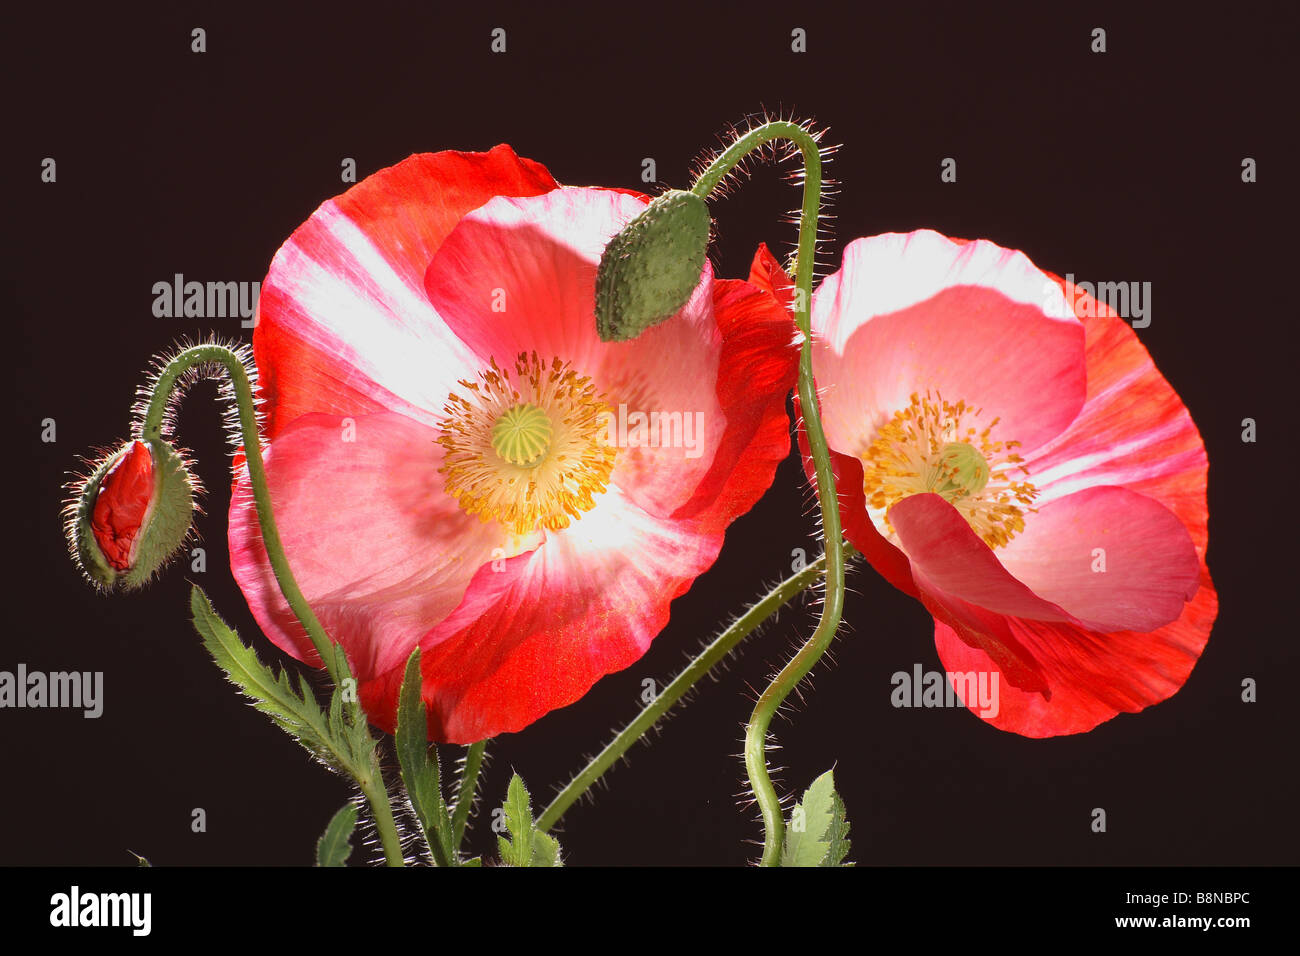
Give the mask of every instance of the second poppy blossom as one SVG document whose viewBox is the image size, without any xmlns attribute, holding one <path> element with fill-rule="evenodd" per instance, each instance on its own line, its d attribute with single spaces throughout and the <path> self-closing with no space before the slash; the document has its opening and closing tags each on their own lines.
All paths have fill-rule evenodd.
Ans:
<svg viewBox="0 0 1300 956">
<path fill-rule="evenodd" d="M 1186 680 L 1208 637 L 1218 604 L 1207 566 L 1206 458 L 1202 441 L 1186 409 L 1126 322 L 1098 303 L 1073 313 L 1077 292 L 1034 266 L 1024 255 L 986 241 L 964 242 L 925 231 L 860 239 L 847 246 L 842 269 L 822 283 L 813 298 L 814 368 L 834 463 L 846 535 L 890 582 L 921 600 L 935 618 L 935 641 L 949 672 L 994 672 L 1001 677 L 1001 707 L 991 723 L 1030 737 L 1083 732 L 1118 713 L 1136 711 L 1171 696 Z"/>
</svg>

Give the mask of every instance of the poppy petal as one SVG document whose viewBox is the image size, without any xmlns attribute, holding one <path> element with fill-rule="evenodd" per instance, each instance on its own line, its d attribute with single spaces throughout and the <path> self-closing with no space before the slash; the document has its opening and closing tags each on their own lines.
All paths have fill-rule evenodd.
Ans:
<svg viewBox="0 0 1300 956">
<path fill-rule="evenodd" d="M 425 280 L 430 301 L 457 336 L 477 355 L 480 364 L 509 362 L 522 352 L 537 352 L 545 364 L 557 359 L 592 379 L 609 405 L 611 436 L 620 449 L 611 481 L 648 513 L 684 519 L 714 506 L 723 525 L 748 508 L 765 489 L 789 446 L 784 398 L 793 384 L 797 357 L 790 345 L 790 321 L 773 297 L 742 281 L 715 282 L 707 262 L 696 292 L 677 314 L 628 342 L 601 342 L 595 329 L 594 296 L 596 270 L 607 240 L 644 207 L 644 198 L 602 189 L 564 188 L 536 198 L 494 200 L 465 217 L 444 243 L 429 267 Z M 736 468 L 743 452 L 748 467 Z"/>
<path fill-rule="evenodd" d="M 614 488 L 603 496 L 598 507 L 564 530 L 546 533 L 544 543 L 534 551 L 480 570 L 468 589 L 462 608 L 421 640 L 424 700 L 429 704 L 429 733 L 434 739 L 463 744 L 521 729 L 551 710 L 578 700 L 598 678 L 636 662 L 669 620 L 669 606 L 717 556 L 723 537 L 697 533 L 686 523 L 667 523 L 645 513 Z M 401 667 L 358 688 L 371 719 L 387 729 L 392 727 Z"/>
<path fill-rule="evenodd" d="M 349 415 L 396 409 L 417 420 L 430 421 L 429 409 L 439 409 L 452 384 L 440 371 L 454 366 L 447 358 L 465 352 L 429 306 L 424 290 L 424 273 L 435 251 L 463 215 L 497 195 L 535 195 L 558 187 L 543 166 L 519 157 L 503 144 L 486 153 L 445 152 L 415 155 L 362 181 L 342 195 L 321 205 L 277 252 L 261 290 L 253 342 L 266 418 L 263 437 L 273 439 L 284 425 L 303 414 L 315 412 Z"/>
<path fill-rule="evenodd" d="M 1198 588 L 1201 564 L 1186 528 L 1172 511 L 1145 495 L 1109 485 L 1085 489 L 1047 503 L 1028 519 L 1024 530 L 996 553 L 1004 569 L 1039 596 L 1055 603 L 1095 631 L 1152 630 L 1177 619 Z"/>
<path fill-rule="evenodd" d="M 457 607 L 475 571 L 494 557 L 509 556 L 528 544 L 512 542 L 496 523 L 484 523 L 465 513 L 442 488 L 441 451 L 435 430 L 396 413 L 379 413 L 348 420 L 326 415 L 301 416 L 282 430 L 265 457 L 272 510 L 295 578 L 326 632 L 344 648 L 359 681 L 404 664 L 420 637 Z M 236 484 L 228 527 L 232 570 L 261 628 L 276 645 L 303 661 L 319 664 L 315 649 L 285 602 L 267 559 L 245 469 Z"/>
<path fill-rule="evenodd" d="M 1067 312 L 1060 289 L 1023 255 L 984 241 L 958 244 L 929 230 L 905 235 L 892 234 L 853 241 L 845 250 L 843 267 L 824 281 L 813 296 L 814 374 L 822 393 L 823 419 L 829 443 L 842 454 L 859 455 L 894 413 L 909 406 L 911 394 L 927 392 L 981 410 L 969 423 L 982 428 L 999 419 L 993 437 L 1032 449 L 1061 433 L 1078 414 L 1085 397 L 1084 334 L 1082 324 Z"/>
<path fill-rule="evenodd" d="M 1020 689 L 1012 679 L 1000 680 L 997 714 L 981 713 L 983 719 L 1003 730 L 1034 738 L 1086 732 L 1119 713 L 1134 713 L 1169 698 L 1183 686 L 1204 648 L 1217 613 L 1218 599 L 1208 571 L 1202 564 L 1197 595 L 1185 605 L 1179 619 L 1150 632 L 1126 631 L 1101 634 L 1069 624 L 1004 619 L 1008 631 L 1036 662 L 1048 692 Z M 982 648 L 974 647 L 943 621 L 935 619 L 935 641 L 940 658 L 948 673 L 996 671 L 1004 677 L 1009 675 Z"/>
</svg>

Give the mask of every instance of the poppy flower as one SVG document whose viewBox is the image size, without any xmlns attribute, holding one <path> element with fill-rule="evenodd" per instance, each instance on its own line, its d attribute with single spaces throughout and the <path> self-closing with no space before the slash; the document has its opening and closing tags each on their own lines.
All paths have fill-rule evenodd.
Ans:
<svg viewBox="0 0 1300 956">
<path fill-rule="evenodd" d="M 949 674 L 988 674 L 997 677 L 998 707 L 967 706 L 997 727 L 1032 737 L 1085 732 L 1120 712 L 1136 712 L 1167 698 L 1183 685 L 1206 643 L 1218 604 L 1207 566 L 1206 454 L 1192 418 L 1133 331 L 1116 313 L 1034 266 L 1024 254 L 984 241 L 967 242 L 921 231 L 860 239 L 847 246 L 841 270 L 825 279 L 813 296 L 814 369 L 847 537 L 889 582 L 921 600 L 934 619 L 937 653 Z"/>
<path fill-rule="evenodd" d="M 263 283 L 253 344 L 260 381 L 270 496 L 288 558 L 303 592 L 328 633 L 344 647 L 370 720 L 391 731 L 405 662 L 418 644 L 431 739 L 463 744 L 515 730 L 582 696 L 598 678 L 636 662 L 669 619 L 669 605 L 717 558 L 727 525 L 761 497 L 790 446 L 785 397 L 794 383 L 797 358 L 789 317 L 770 293 L 740 280 L 715 279 L 707 263 L 690 298 L 675 315 L 630 342 L 601 342 L 593 311 L 596 272 L 605 243 L 646 206 L 649 197 L 617 189 L 560 187 L 543 167 L 499 146 L 487 153 L 446 152 L 413 156 L 324 203 L 280 248 Z M 265 556 L 245 470 L 236 480 L 229 531 L 233 571 L 259 624 L 274 644 L 317 667 L 320 660 L 280 594 Z"/>
</svg>

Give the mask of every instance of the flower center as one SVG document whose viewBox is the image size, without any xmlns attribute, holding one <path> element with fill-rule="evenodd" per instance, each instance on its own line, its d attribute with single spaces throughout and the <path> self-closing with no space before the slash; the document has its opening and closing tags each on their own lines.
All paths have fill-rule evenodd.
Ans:
<svg viewBox="0 0 1300 956">
<path fill-rule="evenodd" d="M 938 458 L 926 471 L 926 488 L 951 502 L 968 495 L 977 494 L 987 485 L 990 475 L 988 460 L 968 442 L 961 441 L 947 443 L 940 451 Z"/>
<path fill-rule="evenodd" d="M 1039 492 L 1027 481 L 1012 481 L 1010 475 L 1014 470 L 1026 474 L 1021 456 L 1013 452 L 1019 441 L 995 441 L 989 437 L 999 418 L 980 430 L 967 421 L 980 415 L 982 410 L 969 408 L 963 400 L 953 404 L 928 393 L 923 397 L 913 393 L 908 407 L 896 412 L 861 455 L 864 465 L 864 490 L 868 506 L 892 533 L 887 511 L 900 500 L 913 494 L 936 493 L 949 502 L 992 549 L 1005 545 L 1024 528 L 1024 515 Z"/>
<path fill-rule="evenodd" d="M 478 514 L 483 521 L 496 520 L 514 534 L 527 534 L 540 528 L 561 529 L 595 506 L 595 495 L 606 491 L 617 451 L 605 441 L 605 413 L 609 408 L 588 377 L 580 376 L 557 358 L 546 364 L 534 353 L 522 353 L 511 370 L 503 370 L 492 360 L 476 381 L 459 381 L 466 394 L 450 393 L 445 406 L 439 441 L 446 451 L 441 469 L 445 488 L 468 514 Z"/>
<path fill-rule="evenodd" d="M 554 430 L 546 413 L 536 405 L 529 403 L 521 403 L 510 408 L 498 418 L 492 429 L 491 442 L 494 450 L 500 458 L 511 464 L 527 467 L 532 467 L 540 463 L 542 458 L 549 449 Z"/>
</svg>

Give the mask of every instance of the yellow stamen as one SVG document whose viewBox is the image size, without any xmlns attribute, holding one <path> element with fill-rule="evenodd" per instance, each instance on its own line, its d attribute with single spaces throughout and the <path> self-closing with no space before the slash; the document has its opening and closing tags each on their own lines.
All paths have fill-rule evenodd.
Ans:
<svg viewBox="0 0 1300 956">
<path fill-rule="evenodd" d="M 492 359 L 477 381 L 461 380 L 465 395 L 452 393 L 445 404 L 440 441 L 444 448 L 444 487 L 468 514 L 478 514 L 483 521 L 495 520 L 512 533 L 520 536 L 542 528 L 561 529 L 595 506 L 595 495 L 605 492 L 618 450 L 605 442 L 607 404 L 587 377 L 580 376 L 557 358 L 547 365 L 534 353 L 520 353 L 511 372 L 500 369 Z"/>
<path fill-rule="evenodd" d="M 944 496 L 991 548 L 1002 547 L 1024 528 L 1024 515 L 1039 492 L 1028 480 L 1012 481 L 1010 475 L 1014 470 L 1026 474 L 1021 456 L 1012 451 L 1021 443 L 990 438 L 1000 419 L 995 419 L 981 430 L 965 424 L 966 417 L 978 418 L 983 409 L 970 409 L 963 400 L 953 404 L 928 393 L 923 397 L 913 392 L 909 406 L 896 412 L 860 455 L 864 463 L 864 490 L 868 506 L 893 534 L 887 513 L 892 506 L 909 495 L 931 492 Z"/>
</svg>

